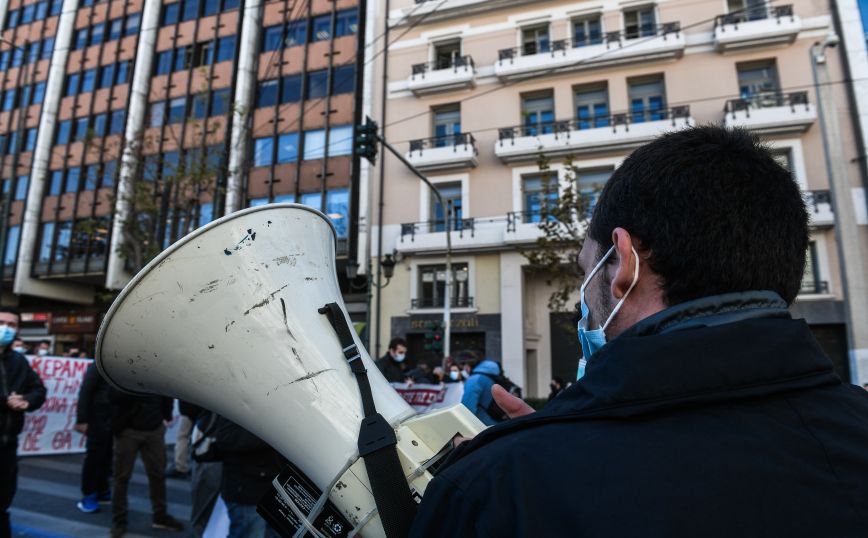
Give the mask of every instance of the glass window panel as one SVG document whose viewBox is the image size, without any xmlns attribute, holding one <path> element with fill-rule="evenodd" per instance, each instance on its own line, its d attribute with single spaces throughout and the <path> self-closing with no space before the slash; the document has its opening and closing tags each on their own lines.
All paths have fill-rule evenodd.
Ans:
<svg viewBox="0 0 868 538">
<path fill-rule="evenodd" d="M 335 156 L 348 155 L 352 154 L 353 133 L 352 126 L 346 126 L 332 127 L 329 132 L 329 156 Z"/>
<path fill-rule="evenodd" d="M 186 116 L 186 105 L 187 97 L 177 97 L 179 98 L 174 98 L 169 101 L 168 118 L 168 123 L 175 123 L 182 122 Z"/>
<path fill-rule="evenodd" d="M 305 132 L 304 147 L 304 160 L 322 159 L 325 154 L 325 130 L 319 129 L 321 130 L 313 130 Z"/>
<path fill-rule="evenodd" d="M 312 41 L 318 41 L 327 40 L 331 38 L 331 15 L 322 15 L 314 18 L 311 25 L 312 29 Z"/>
<path fill-rule="evenodd" d="M 313 193 L 308 193 L 302 194 L 300 199 L 300 203 L 307 206 L 312 207 L 318 210 L 321 209 L 321 202 L 322 198 L 320 192 Z"/>
<path fill-rule="evenodd" d="M 56 16 L 61 14 L 62 8 L 63 0 L 52 0 L 50 7 L 50 16 Z"/>
<path fill-rule="evenodd" d="M 218 40 L 217 58 L 216 59 L 217 62 L 229 61 L 234 59 L 236 42 L 236 35 L 223 37 Z"/>
<path fill-rule="evenodd" d="M 100 79 L 99 86 L 101 88 L 108 88 L 114 84 L 115 64 L 110 64 L 101 67 Z"/>
<path fill-rule="evenodd" d="M 287 24 L 287 28 L 285 40 L 285 46 L 290 47 L 302 45 L 307 41 L 307 20 L 302 20 L 300 21 L 292 21 Z"/>
<path fill-rule="evenodd" d="M 117 64 L 117 74 L 115 84 L 121 84 L 125 83 L 129 81 L 129 69 L 130 61 L 122 61 Z"/>
<path fill-rule="evenodd" d="M 259 198 L 249 199 L 248 202 L 248 207 L 255 207 L 265 205 L 269 203 L 269 201 L 267 197 L 262 197 L 264 198 Z"/>
<path fill-rule="evenodd" d="M 64 192 L 74 192 L 78 190 L 80 181 L 81 173 L 81 169 L 77 167 L 67 169 L 65 183 Z"/>
<path fill-rule="evenodd" d="M 27 195 L 29 179 L 29 176 L 25 175 L 22 175 L 17 178 L 15 191 L 13 200 L 24 200 Z"/>
<path fill-rule="evenodd" d="M 183 0 L 183 5 L 182 9 L 181 20 L 184 21 L 193 20 L 199 17 L 199 0 Z"/>
<path fill-rule="evenodd" d="M 351 93 L 354 91 L 355 81 L 355 63 L 335 68 L 332 83 L 333 88 L 332 93 L 335 94 Z"/>
<path fill-rule="evenodd" d="M 15 265 L 17 260 L 17 254 L 20 237 L 20 225 L 9 226 L 7 234 L 6 247 L 5 245 L 6 250 L 4 254 L 4 265 L 7 267 L 11 267 Z"/>
<path fill-rule="evenodd" d="M 312 71 L 308 73 L 306 93 L 305 98 L 308 99 L 313 99 L 327 96 L 328 82 L 328 70 L 321 70 L 319 71 Z"/>
<path fill-rule="evenodd" d="M 17 48 L 13 50 L 12 59 L 12 67 L 18 67 L 23 64 L 24 56 L 24 52 L 21 48 Z"/>
<path fill-rule="evenodd" d="M 587 208 L 586 218 L 590 218 L 599 196 L 600 192 L 613 173 L 613 169 L 609 168 L 602 168 L 600 169 L 588 169 L 578 170 L 576 174 L 577 188 L 579 193 L 586 198 Z"/>
<path fill-rule="evenodd" d="M 46 37 L 43 41 L 43 45 L 41 50 L 40 59 L 50 59 L 54 49 L 55 37 Z"/>
<path fill-rule="evenodd" d="M 97 71 L 95 68 L 84 71 L 82 78 L 81 87 L 81 93 L 92 92 L 95 88 L 95 84 L 97 75 Z"/>
<path fill-rule="evenodd" d="M 192 95 L 191 117 L 197 119 L 203 119 L 207 117 L 208 105 L 208 94 L 200 94 Z"/>
<path fill-rule="evenodd" d="M 211 40 L 210 42 L 200 43 L 196 45 L 195 55 L 193 61 L 193 67 L 197 67 L 213 63 L 215 43 Z"/>
<path fill-rule="evenodd" d="M 96 189 L 99 178 L 99 164 L 94 164 L 86 167 L 85 172 L 85 178 L 84 185 L 83 189 L 87 191 L 91 191 Z"/>
<path fill-rule="evenodd" d="M 40 51 L 41 41 L 36 41 L 31 43 L 28 47 L 27 62 L 29 63 L 37 61 L 40 55 Z"/>
<path fill-rule="evenodd" d="M 63 170 L 55 170 L 51 172 L 51 180 L 50 184 L 49 195 L 55 196 L 60 194 L 63 184 L 64 174 Z"/>
<path fill-rule="evenodd" d="M 93 125 L 93 132 L 94 136 L 101 137 L 105 136 L 107 128 L 108 119 L 106 113 L 102 113 L 94 116 Z"/>
<path fill-rule="evenodd" d="M 74 132 L 73 136 L 74 140 L 83 140 L 87 135 L 89 124 L 89 119 L 87 116 L 82 118 L 77 118 L 74 122 Z"/>
<path fill-rule="evenodd" d="M 10 51 L 6 50 L 1 52 L 0 53 L 0 71 L 4 71 L 9 68 L 10 62 Z"/>
<path fill-rule="evenodd" d="M 121 18 L 110 21 L 109 26 L 109 40 L 116 40 L 120 38 L 122 34 L 123 26 L 123 19 Z"/>
<path fill-rule="evenodd" d="M 44 0 L 36 4 L 36 11 L 35 20 L 43 20 L 47 17 L 48 9 L 48 1 Z"/>
<path fill-rule="evenodd" d="M 273 158 L 274 140 L 270 136 L 265 138 L 259 138 L 254 140 L 254 166 L 268 166 L 272 164 Z"/>
<path fill-rule="evenodd" d="M 104 163 L 103 166 L 101 187 L 113 187 L 115 183 L 115 179 L 118 171 L 117 166 L 117 160 L 112 160 Z"/>
<path fill-rule="evenodd" d="M 291 203 L 295 201 L 295 196 L 292 194 L 281 194 L 283 195 L 278 195 L 274 197 L 274 203 Z"/>
<path fill-rule="evenodd" d="M 628 80 L 628 93 L 630 105 L 631 121 L 635 123 L 663 119 L 665 106 L 665 96 L 664 83 L 662 77 L 657 77 L 652 79 Z"/>
<path fill-rule="evenodd" d="M 273 51 L 280 48 L 283 29 L 281 25 L 266 27 L 263 36 L 263 41 L 262 48 L 264 52 Z"/>
<path fill-rule="evenodd" d="M 173 51 L 171 50 L 159 52 L 157 56 L 157 60 L 155 64 L 155 75 L 167 74 L 172 71 L 172 65 Z"/>
<path fill-rule="evenodd" d="M 20 16 L 20 10 L 14 10 L 9 12 L 8 19 L 6 23 L 6 29 L 10 29 L 18 27 Z"/>
<path fill-rule="evenodd" d="M 34 85 L 34 89 L 32 95 L 32 100 L 31 104 L 39 104 L 43 103 L 45 95 L 46 86 L 46 82 L 39 82 Z"/>
<path fill-rule="evenodd" d="M 89 44 L 92 45 L 98 44 L 103 42 L 105 35 L 105 23 L 99 23 L 98 24 L 94 24 L 91 28 Z"/>
<path fill-rule="evenodd" d="M 300 75 L 292 75 L 282 77 L 281 94 L 281 103 L 297 102 L 301 100 L 302 78 Z"/>
<path fill-rule="evenodd" d="M 110 119 L 110 123 L 109 134 L 118 134 L 122 133 L 124 129 L 125 117 L 125 109 L 118 110 L 112 111 Z"/>
<path fill-rule="evenodd" d="M 176 71 L 188 69 L 191 64 L 193 49 L 192 51 L 193 46 L 191 44 L 190 46 L 178 48 L 175 52 L 173 68 Z"/>
<path fill-rule="evenodd" d="M 66 87 L 65 96 L 72 96 L 77 94 L 78 92 L 80 81 L 80 76 L 78 73 L 68 74 L 66 80 Z"/>
<path fill-rule="evenodd" d="M 554 100 L 551 91 L 544 94 L 533 94 L 522 97 L 522 117 L 524 118 L 525 132 L 525 136 L 536 136 L 542 134 L 547 134 L 553 132 L 554 108 Z"/>
<path fill-rule="evenodd" d="M 54 261 L 61 261 L 65 260 L 69 257 L 69 253 L 72 231 L 72 221 L 57 222 L 57 240 L 54 251 Z"/>
<path fill-rule="evenodd" d="M 31 128 L 27 130 L 25 142 L 24 151 L 34 151 L 38 134 L 38 128 Z"/>
<path fill-rule="evenodd" d="M 228 114 L 230 110 L 231 100 L 231 89 L 227 88 L 213 91 L 212 94 L 210 116 L 222 116 Z"/>
<path fill-rule="evenodd" d="M 298 133 L 286 133 L 288 134 L 283 134 L 278 137 L 278 151 L 277 162 L 282 163 L 293 162 L 297 160 L 298 156 Z"/>
<path fill-rule="evenodd" d="M 21 15 L 21 21 L 20 19 L 21 24 L 26 24 L 30 23 L 34 21 L 35 9 L 35 4 L 26 5 L 22 8 Z"/>
<path fill-rule="evenodd" d="M 166 109 L 166 101 L 160 101 L 158 102 L 154 102 L 150 104 L 150 111 L 149 115 L 150 119 L 150 127 L 159 127 L 164 124 Z"/>
<path fill-rule="evenodd" d="M 88 34 L 88 28 L 84 28 L 76 31 L 74 45 L 74 49 L 81 49 L 87 46 Z"/>
<path fill-rule="evenodd" d="M 203 226 L 213 220 L 213 203 L 205 203 L 200 205 L 199 210 L 199 217 L 198 226 Z"/>
<path fill-rule="evenodd" d="M 71 133 L 72 129 L 72 120 L 66 120 L 58 123 L 55 144 L 65 144 L 69 143 Z"/>
<path fill-rule="evenodd" d="M 17 89 L 13 88 L 14 89 L 6 90 L 3 94 L 2 111 L 9 111 L 14 108 L 16 103 Z"/>
<path fill-rule="evenodd" d="M 202 13 L 203 16 L 210 16 L 216 14 L 219 10 L 219 4 L 220 4 L 219 0 L 204 0 L 204 5 Z"/>
<path fill-rule="evenodd" d="M 452 208 L 452 217 L 453 229 L 459 229 L 460 221 L 462 218 L 462 187 L 459 181 L 454 183 L 442 183 L 436 185 L 440 193 L 444 203 Z M 435 196 L 431 196 L 431 209 L 430 213 L 433 226 L 433 231 L 445 231 L 446 214 Z"/>
<path fill-rule="evenodd" d="M 276 80 L 263 81 L 259 83 L 259 89 L 257 93 L 257 99 L 256 106 L 259 107 L 273 106 L 277 103 L 278 85 L 279 80 L 275 79 Z"/>
<path fill-rule="evenodd" d="M 51 257 L 51 247 L 53 242 L 54 222 L 44 222 L 41 227 L 41 236 L 39 254 L 39 263 L 46 263 L 50 261 Z"/>
<path fill-rule="evenodd" d="M 347 189 L 340 189 L 327 192 L 326 211 L 327 216 L 332 220 L 339 238 L 343 238 L 347 237 L 348 221 L 349 194 Z"/>
<path fill-rule="evenodd" d="M 161 19 L 161 24 L 164 25 L 176 24 L 179 20 L 180 8 L 180 2 L 169 4 L 165 4 L 163 7 L 163 11 Z"/>
<path fill-rule="evenodd" d="M 355 9 L 351 9 L 338 12 L 336 16 L 335 36 L 339 37 L 356 33 L 358 24 L 358 17 Z"/>
</svg>

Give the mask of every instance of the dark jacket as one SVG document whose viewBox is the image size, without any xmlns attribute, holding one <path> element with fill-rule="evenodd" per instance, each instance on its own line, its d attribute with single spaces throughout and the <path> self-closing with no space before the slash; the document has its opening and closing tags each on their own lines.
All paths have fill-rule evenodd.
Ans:
<svg viewBox="0 0 868 538">
<path fill-rule="evenodd" d="M 112 415 L 113 404 L 111 400 L 111 388 L 105 380 L 100 376 L 95 364 L 90 364 L 86 371 L 80 389 L 77 404 L 77 414 L 76 423 L 81 424 L 88 424 L 89 429 L 96 428 L 105 429 L 109 428 Z"/>
<path fill-rule="evenodd" d="M 414 368 L 414 365 L 407 359 L 400 363 L 395 361 L 388 352 L 385 355 L 376 361 L 376 365 L 388 382 L 404 382 L 407 376 L 408 372 Z"/>
<path fill-rule="evenodd" d="M 460 447 L 426 489 L 412 536 L 681 537 L 864 537 L 868 528 L 868 392 L 841 382 L 804 321 L 790 319 L 784 302 L 768 291 L 707 298 L 673 307 L 634 326 L 597 352 L 587 366 L 586 374 L 540 412 L 494 426 Z"/>
<path fill-rule="evenodd" d="M 214 433 L 216 448 L 223 456 L 223 466 L 221 486 L 221 495 L 225 501 L 248 505 L 257 505 L 271 486 L 272 481 L 280 471 L 281 456 L 265 442 L 243 428 L 223 417 L 218 417 Z"/>
<path fill-rule="evenodd" d="M 164 420 L 168 421 L 172 420 L 173 404 L 173 399 L 157 396 L 137 396 L 123 393 L 115 389 L 110 389 L 110 399 L 114 405 L 111 423 L 111 431 L 117 435 L 127 428 L 142 431 L 151 431 L 162 425 Z"/>
<path fill-rule="evenodd" d="M 29 406 L 26 412 L 31 412 L 40 408 L 46 399 L 46 390 L 38 374 L 33 371 L 25 357 L 8 347 L 0 355 L 0 408 L 0 446 L 7 446 L 17 442 L 17 435 L 21 432 L 24 422 L 24 412 L 11 410 L 6 404 L 7 397 L 14 391 L 28 401 Z"/>
<path fill-rule="evenodd" d="M 179 413 L 180 415 L 188 417 L 191 421 L 195 422 L 198 417 L 203 409 L 195 404 L 187 402 L 183 400 L 178 400 Z"/>
</svg>

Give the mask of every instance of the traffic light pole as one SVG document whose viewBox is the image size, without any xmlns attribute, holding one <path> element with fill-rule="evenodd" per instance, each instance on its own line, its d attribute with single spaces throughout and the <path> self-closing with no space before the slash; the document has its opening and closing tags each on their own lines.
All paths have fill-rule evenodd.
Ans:
<svg viewBox="0 0 868 538">
<path fill-rule="evenodd" d="M 396 149 L 380 136 L 378 132 L 373 135 L 391 153 L 430 188 L 445 214 L 446 234 L 446 270 L 444 290 L 444 308 L 443 313 L 444 335 L 442 367 L 446 368 L 446 359 L 450 355 L 451 333 L 451 300 L 452 270 L 452 252 L 451 235 L 452 221 L 451 208 L 446 206 L 438 189 Z"/>
</svg>

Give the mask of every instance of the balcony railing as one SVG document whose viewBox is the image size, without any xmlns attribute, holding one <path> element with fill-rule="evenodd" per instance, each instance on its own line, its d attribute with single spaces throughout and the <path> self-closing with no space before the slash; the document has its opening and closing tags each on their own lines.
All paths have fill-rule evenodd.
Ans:
<svg viewBox="0 0 868 538">
<path fill-rule="evenodd" d="M 412 67 L 412 78 L 423 77 L 429 72 L 450 69 L 454 72 L 461 70 L 475 70 L 475 65 L 471 56 L 466 55 L 453 58 L 445 59 L 440 59 L 429 62 L 414 64 Z"/>
<path fill-rule="evenodd" d="M 765 4 L 717 16 L 715 20 L 713 35 L 716 48 L 722 52 L 792 43 L 803 27 L 800 18 L 795 15 L 792 5 L 773 6 Z"/>
<path fill-rule="evenodd" d="M 828 281 L 810 280 L 802 281 L 801 286 L 799 292 L 801 294 L 828 294 L 829 290 Z"/>
<path fill-rule="evenodd" d="M 804 132 L 816 119 L 816 112 L 810 104 L 807 91 L 802 91 L 785 93 L 771 91 L 737 99 L 728 100 L 725 105 L 725 116 L 724 121 L 727 127 L 742 127 L 769 134 L 792 132 Z"/>
<path fill-rule="evenodd" d="M 410 141 L 410 154 L 417 153 L 422 154 L 426 149 L 449 148 L 456 151 L 460 148 L 467 150 L 471 149 L 475 151 L 476 147 L 476 143 L 475 139 L 471 133 L 460 133 L 458 134 L 437 136 L 423 139 L 414 140 Z"/>
<path fill-rule="evenodd" d="M 519 47 L 500 49 L 498 53 L 498 61 L 495 65 L 495 73 L 502 79 L 525 76 L 537 71 L 545 70 L 569 71 L 622 63 L 640 61 L 645 58 L 657 60 L 678 57 L 683 53 L 685 42 L 679 22 L 672 22 L 634 31 L 614 31 L 579 40 L 565 39 L 527 43 Z"/>
<path fill-rule="evenodd" d="M 444 219 L 433 220 L 401 224 L 401 240 L 403 241 L 408 236 L 410 241 L 414 241 L 417 234 L 430 233 L 445 232 L 446 228 L 446 223 Z M 452 220 L 452 230 L 459 232 L 458 237 L 463 238 L 466 234 L 472 237 L 475 235 L 475 218 L 460 218 Z"/>
<path fill-rule="evenodd" d="M 461 133 L 457 134 L 437 136 L 423 139 L 411 140 L 409 147 L 409 153 L 405 156 L 417 169 L 424 171 L 439 171 L 452 169 L 471 168 L 476 167 L 478 163 L 477 159 L 478 153 L 475 139 L 471 133 Z"/>
<path fill-rule="evenodd" d="M 443 308 L 445 302 L 443 297 L 434 298 L 430 297 L 419 298 L 411 299 L 411 309 L 439 308 Z M 450 304 L 451 308 L 472 308 L 474 305 L 474 298 L 470 296 L 466 296 L 462 297 L 453 297 Z"/>
<path fill-rule="evenodd" d="M 407 88 L 417 96 L 474 87 L 476 71 L 474 62 L 471 56 L 466 55 L 453 58 L 446 58 L 428 62 L 416 64 L 412 66 L 410 77 L 407 81 Z"/>
<path fill-rule="evenodd" d="M 810 224 L 815 227 L 826 227 L 834 225 L 834 214 L 832 206 L 831 194 L 829 190 L 815 190 L 811 191 L 805 191 L 803 194 L 808 211 Z"/>
<path fill-rule="evenodd" d="M 750 7 L 730 13 L 720 15 L 716 16 L 714 25 L 715 29 L 722 26 L 730 25 L 734 25 L 737 30 L 739 24 L 761 20 L 774 19 L 778 22 L 785 18 L 794 20 L 794 14 L 793 5 L 785 5 L 773 6 L 767 4 L 763 5 Z"/>
</svg>

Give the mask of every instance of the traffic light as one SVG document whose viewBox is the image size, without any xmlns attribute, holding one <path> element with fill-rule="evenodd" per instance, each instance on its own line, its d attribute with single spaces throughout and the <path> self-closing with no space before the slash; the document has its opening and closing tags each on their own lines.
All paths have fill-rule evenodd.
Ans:
<svg viewBox="0 0 868 538">
<path fill-rule="evenodd" d="M 366 122 L 360 125 L 356 125 L 354 136 L 354 153 L 359 156 L 368 160 L 371 164 L 375 164 L 378 151 L 377 144 L 378 124 L 369 117 L 366 117 Z"/>
<path fill-rule="evenodd" d="M 424 337 L 424 350 L 434 352 L 435 357 L 439 355 L 443 348 L 443 327 L 442 322 L 436 321 L 428 321 L 426 324 L 426 331 Z"/>
</svg>

